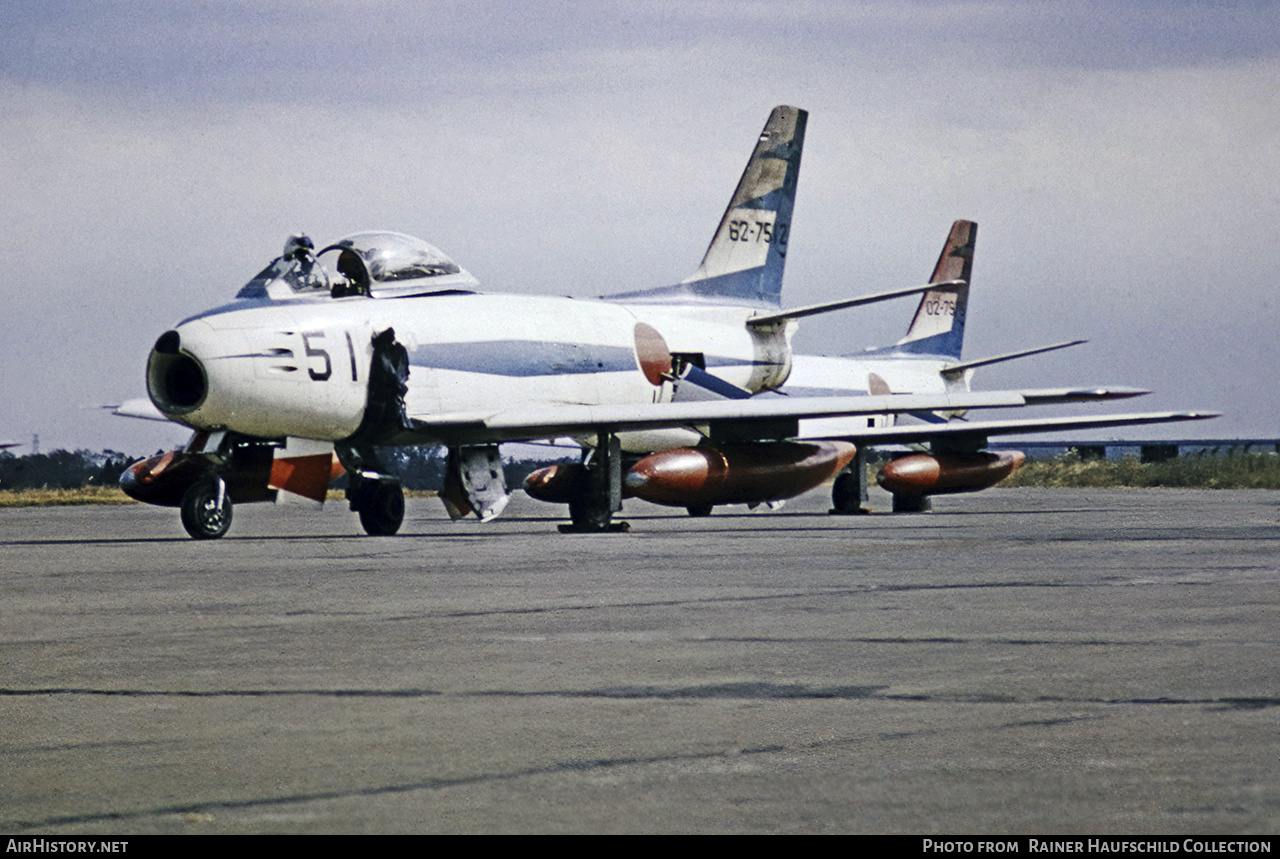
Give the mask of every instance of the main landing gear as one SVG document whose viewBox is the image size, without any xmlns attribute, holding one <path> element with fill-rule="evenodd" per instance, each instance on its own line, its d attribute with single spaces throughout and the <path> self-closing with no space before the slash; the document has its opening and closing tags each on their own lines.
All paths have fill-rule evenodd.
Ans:
<svg viewBox="0 0 1280 859">
<path fill-rule="evenodd" d="M 630 531 L 629 523 L 612 521 L 613 514 L 622 510 L 622 459 L 620 443 L 616 435 L 602 429 L 598 433 L 597 445 L 587 456 L 579 486 L 569 504 L 571 524 L 558 526 L 561 533 L 616 533 Z"/>
<path fill-rule="evenodd" d="M 405 514 L 405 503 L 403 489 L 398 479 L 369 473 L 351 472 L 347 496 L 350 509 L 358 513 L 363 528 L 370 536 L 387 536 L 396 534 L 402 525 Z"/>
<path fill-rule="evenodd" d="M 932 508 L 931 500 L 928 495 L 916 494 L 899 494 L 895 493 L 892 497 L 892 509 L 894 513 L 914 513 L 929 512 Z"/>
<path fill-rule="evenodd" d="M 852 515 L 867 514 L 871 512 L 865 505 L 868 500 L 868 491 L 864 453 L 859 449 L 854 458 L 837 476 L 832 486 L 832 507 L 829 512 L 832 515 Z"/>
</svg>

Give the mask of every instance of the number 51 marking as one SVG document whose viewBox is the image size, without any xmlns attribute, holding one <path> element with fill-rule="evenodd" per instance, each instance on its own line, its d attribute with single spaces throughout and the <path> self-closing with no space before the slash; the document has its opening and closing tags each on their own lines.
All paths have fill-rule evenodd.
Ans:
<svg viewBox="0 0 1280 859">
<path fill-rule="evenodd" d="M 309 358 L 322 356 L 324 363 L 323 371 L 317 371 L 313 366 L 308 366 L 308 372 L 311 379 L 317 381 L 325 381 L 330 378 L 332 371 L 332 364 L 329 354 L 325 349 L 312 346 L 311 338 L 321 339 L 325 336 L 323 331 L 302 332 L 305 353 Z"/>
</svg>

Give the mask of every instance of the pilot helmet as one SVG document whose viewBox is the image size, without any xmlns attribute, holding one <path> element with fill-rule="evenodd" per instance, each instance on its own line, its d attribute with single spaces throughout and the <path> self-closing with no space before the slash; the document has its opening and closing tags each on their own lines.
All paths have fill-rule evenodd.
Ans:
<svg viewBox="0 0 1280 859">
<path fill-rule="evenodd" d="M 288 237 L 285 243 L 283 253 L 283 257 L 287 259 L 301 258 L 312 253 L 313 255 L 315 246 L 311 238 L 304 234 L 300 233 L 294 233 Z"/>
</svg>

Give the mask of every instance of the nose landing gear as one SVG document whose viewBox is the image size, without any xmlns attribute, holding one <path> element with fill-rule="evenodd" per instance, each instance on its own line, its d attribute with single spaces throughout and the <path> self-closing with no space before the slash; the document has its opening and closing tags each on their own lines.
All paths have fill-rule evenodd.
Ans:
<svg viewBox="0 0 1280 859">
<path fill-rule="evenodd" d="M 190 536 L 199 540 L 217 539 L 226 534 L 231 524 L 234 507 L 221 477 L 211 476 L 195 483 L 186 491 L 180 503 L 181 521 Z"/>
</svg>

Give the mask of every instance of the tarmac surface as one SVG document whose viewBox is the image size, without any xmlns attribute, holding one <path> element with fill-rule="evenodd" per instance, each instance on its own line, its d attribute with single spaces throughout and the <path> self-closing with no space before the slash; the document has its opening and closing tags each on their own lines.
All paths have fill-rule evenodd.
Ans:
<svg viewBox="0 0 1280 859">
<path fill-rule="evenodd" d="M 631 534 L 559 535 L 555 508 L 518 497 L 501 521 L 449 523 L 436 499 L 413 500 L 400 536 L 367 538 L 341 503 L 319 511 L 244 505 L 225 540 L 187 540 L 175 511 L 148 507 L 0 509 L 0 831 L 17 834 L 513 832 L 1277 834 L 1280 823 L 1280 492 L 1013 489 L 936 499 L 932 515 L 828 516 L 822 491 L 768 514 L 728 507 L 703 520 L 644 505 L 628 510 Z"/>
</svg>

